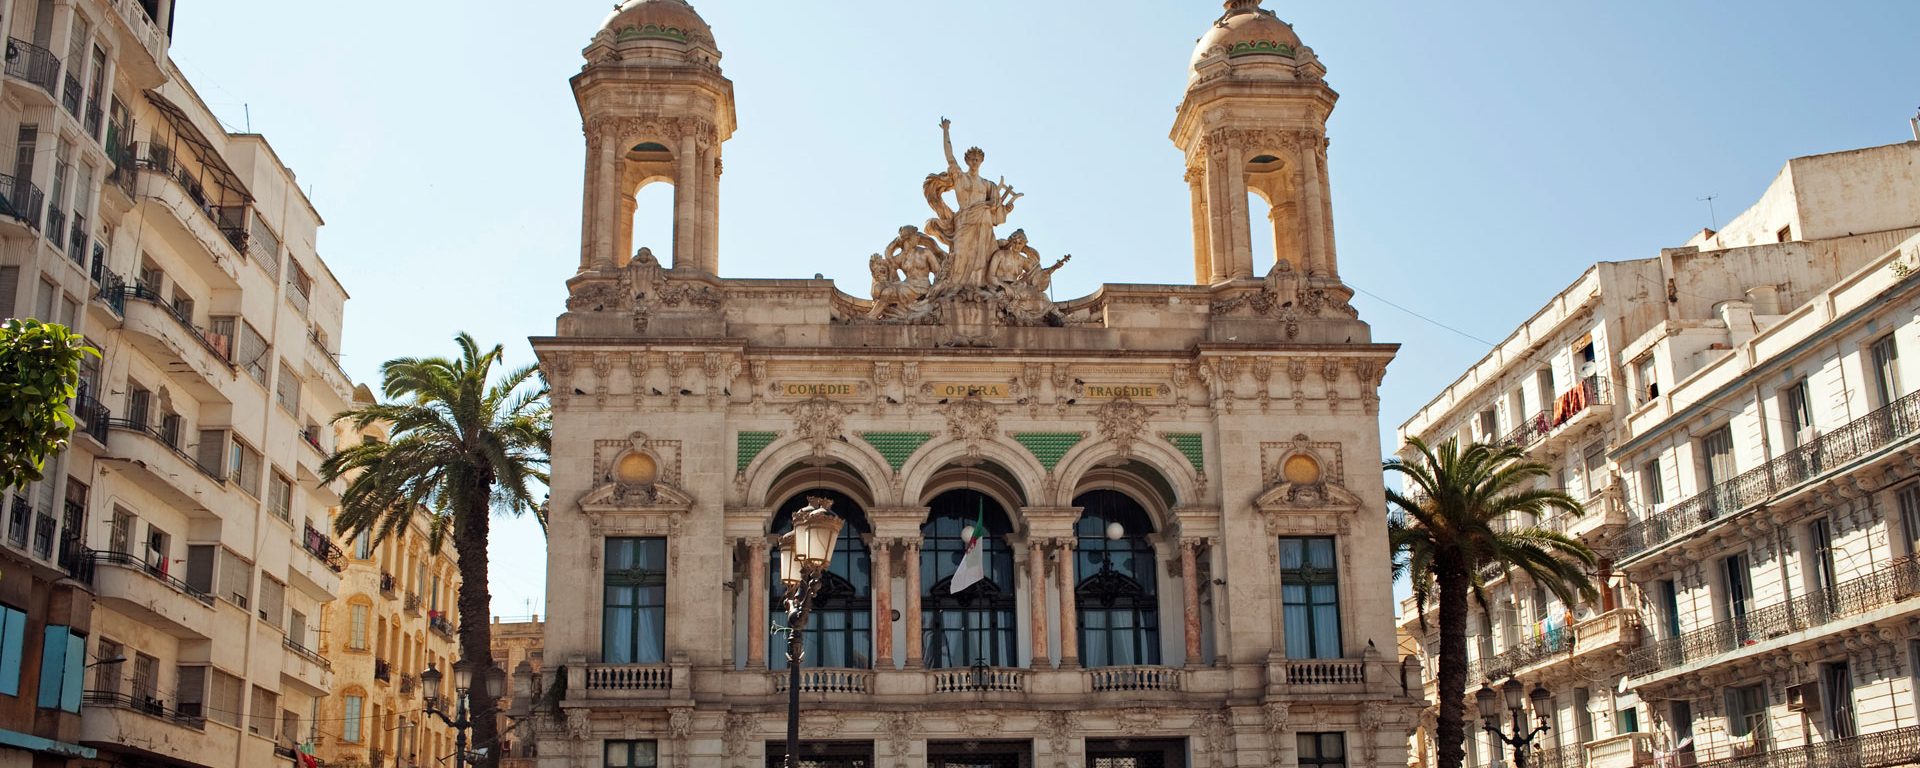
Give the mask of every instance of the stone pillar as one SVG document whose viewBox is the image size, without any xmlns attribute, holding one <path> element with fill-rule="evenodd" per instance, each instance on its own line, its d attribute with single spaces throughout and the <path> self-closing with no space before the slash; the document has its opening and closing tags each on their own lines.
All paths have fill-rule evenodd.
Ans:
<svg viewBox="0 0 1920 768">
<path fill-rule="evenodd" d="M 1198 559 L 1202 542 L 1193 538 L 1187 538 L 1180 541 L 1182 578 L 1183 582 L 1183 606 L 1185 653 L 1187 667 L 1199 666 L 1201 659 L 1201 631 L 1198 574 Z"/>
<path fill-rule="evenodd" d="M 903 568 L 906 578 L 906 604 L 903 611 L 905 624 L 906 666 L 910 669 L 920 669 L 923 665 L 923 648 L 921 606 L 920 561 L 920 540 L 910 539 L 903 543 Z"/>
<path fill-rule="evenodd" d="M 1035 669 L 1043 669 L 1051 667 L 1048 643 L 1048 603 L 1047 596 L 1048 586 L 1045 576 L 1045 552 L 1040 540 L 1029 540 L 1026 549 L 1029 591 L 1031 667 Z"/>
<path fill-rule="evenodd" d="M 1306 144 L 1299 149 L 1298 159 L 1302 172 L 1301 180 L 1304 233 L 1303 242 L 1306 250 L 1305 265 L 1302 271 L 1309 277 L 1330 276 L 1335 272 L 1330 267 L 1326 241 L 1326 226 L 1323 190 L 1324 183 L 1319 172 L 1318 149 L 1312 144 L 1320 140 L 1316 137 L 1309 137 Z"/>
<path fill-rule="evenodd" d="M 895 668 L 891 611 L 891 566 L 893 545 L 890 541 L 876 540 L 874 549 L 870 554 L 872 566 L 872 629 L 874 645 L 875 667 L 882 670 Z"/>
<path fill-rule="evenodd" d="M 1205 206 L 1207 211 L 1210 283 L 1228 279 L 1232 239 L 1231 230 L 1231 202 L 1226 178 L 1231 172 L 1227 164 L 1227 152 L 1222 139 L 1209 138 L 1207 149 L 1206 181 L 1208 198 Z"/>
<path fill-rule="evenodd" d="M 1209 239 L 1207 193 L 1204 184 L 1207 175 L 1202 167 L 1194 166 L 1186 169 L 1185 178 L 1190 188 L 1194 252 L 1195 283 L 1202 285 L 1211 284 L 1213 277 Z"/>
<path fill-rule="evenodd" d="M 624 179 L 619 188 L 617 218 L 612 224 L 615 235 L 615 243 L 612 255 L 616 264 L 630 260 L 634 253 L 634 239 L 633 220 L 637 212 L 638 202 L 634 194 L 628 192 Z"/>
<path fill-rule="evenodd" d="M 1253 277 L 1251 250 L 1249 192 L 1245 170 L 1245 149 L 1236 145 L 1228 145 L 1226 162 L 1230 172 L 1227 179 L 1227 193 L 1231 207 L 1230 224 L 1231 237 L 1227 270 L 1230 278 Z"/>
<path fill-rule="evenodd" d="M 702 230 L 703 270 L 718 275 L 719 254 L 718 249 L 718 189 L 722 168 L 718 138 L 716 137 L 703 168 L 711 170 L 702 180 Z"/>
<path fill-rule="evenodd" d="M 603 125 L 588 127 L 583 203 L 581 270 L 613 267 L 612 211 L 610 204 L 617 195 L 617 160 L 613 150 L 619 141 L 614 127 Z"/>
<path fill-rule="evenodd" d="M 1055 539 L 1055 550 L 1059 556 L 1056 565 L 1056 587 L 1060 596 L 1060 638 L 1061 656 L 1059 667 L 1063 669 L 1078 667 L 1077 644 L 1077 620 L 1075 591 L 1074 554 L 1075 540 L 1071 538 Z"/>
<path fill-rule="evenodd" d="M 1320 139 L 1314 151 L 1318 181 L 1318 192 L 1321 203 L 1321 231 L 1323 252 L 1322 265 L 1327 277 L 1338 281 L 1338 263 L 1336 239 L 1332 222 L 1333 218 L 1331 202 L 1330 184 L 1327 169 L 1326 142 Z"/>
<path fill-rule="evenodd" d="M 767 668 L 767 645 L 769 633 L 769 587 L 768 583 L 769 543 L 765 537 L 755 537 L 749 541 L 749 615 L 747 623 L 749 633 L 747 668 L 757 670 Z"/>
<path fill-rule="evenodd" d="M 698 213 L 699 189 L 696 137 L 689 130 L 679 139 L 679 148 L 675 159 L 676 165 L 674 198 L 675 202 L 673 252 L 672 268 L 677 269 L 698 269 L 700 260 L 698 251 L 699 243 L 698 229 L 700 225 Z"/>
</svg>

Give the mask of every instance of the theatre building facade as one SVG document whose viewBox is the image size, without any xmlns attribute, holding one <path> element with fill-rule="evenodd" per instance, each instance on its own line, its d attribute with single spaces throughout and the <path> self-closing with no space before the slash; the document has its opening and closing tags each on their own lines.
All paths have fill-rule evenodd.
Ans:
<svg viewBox="0 0 1920 768">
<path fill-rule="evenodd" d="M 1027 239 L 1016 193 L 978 149 L 955 152 L 967 125 L 928 122 L 929 176 L 899 178 L 901 193 L 925 196 L 929 218 L 874 237 L 868 298 L 824 281 L 723 276 L 717 208 L 722 149 L 735 128 L 732 90 L 710 27 L 682 0 L 634 0 L 618 8 L 584 51 L 588 62 L 572 82 L 585 125 L 587 160 L 581 262 L 554 335 L 532 340 L 553 389 L 555 426 L 543 701 L 534 727 L 540 768 L 775 766 L 782 759 L 788 689 L 780 582 L 768 572 L 792 513 L 818 498 L 847 521 L 807 629 L 800 698 L 806 766 L 1403 766 L 1421 682 L 1397 657 L 1381 483 L 1376 390 L 1396 347 L 1373 342 L 1337 272 L 1327 181 L 1325 123 L 1336 99 L 1313 52 L 1256 0 L 1231 1 L 1202 38 L 1172 133 L 1192 196 L 1195 281 L 1176 285 L 1108 284 L 1084 298 L 1051 300 L 1058 244 Z M 632 230 L 637 190 L 654 182 L 674 187 L 672 242 Z M 969 527 L 984 526 L 984 579 L 950 590 Z M 1271 225 L 1275 253 L 1254 253 L 1250 230 Z M 1070 268 L 1102 269 L 1094 256 Z"/>
</svg>

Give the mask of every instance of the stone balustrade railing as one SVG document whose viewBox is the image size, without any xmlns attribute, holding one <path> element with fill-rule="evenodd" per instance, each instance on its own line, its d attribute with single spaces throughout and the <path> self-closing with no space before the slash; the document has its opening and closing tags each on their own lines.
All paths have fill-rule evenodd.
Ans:
<svg viewBox="0 0 1920 768">
<path fill-rule="evenodd" d="M 673 680 L 672 667 L 664 665 L 596 664 L 586 668 L 585 684 L 586 690 L 628 691 L 668 690 L 672 688 Z"/>
<path fill-rule="evenodd" d="M 1288 686 L 1341 686 L 1366 684 L 1366 662 L 1359 660 L 1288 660 L 1283 663 L 1285 680 Z"/>
<path fill-rule="evenodd" d="M 968 692 L 1010 692 L 1017 693 L 1026 691 L 1028 670 L 992 667 L 988 668 L 963 668 L 932 670 L 929 677 L 933 694 L 941 694 Z"/>
<path fill-rule="evenodd" d="M 800 670 L 800 690 L 804 693 L 822 693 L 867 694 L 872 692 L 874 674 L 871 670 L 851 669 L 810 668 Z M 770 672 L 775 693 L 786 693 L 789 686 L 789 671 Z"/>
<path fill-rule="evenodd" d="M 1178 691 L 1182 689 L 1182 670 L 1174 667 L 1128 666 L 1089 669 L 1085 672 L 1091 692 L 1128 691 Z"/>
</svg>

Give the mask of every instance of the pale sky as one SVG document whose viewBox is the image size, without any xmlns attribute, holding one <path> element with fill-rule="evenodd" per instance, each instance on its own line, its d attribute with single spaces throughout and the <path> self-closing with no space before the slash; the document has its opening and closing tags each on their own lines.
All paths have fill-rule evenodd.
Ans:
<svg viewBox="0 0 1920 768">
<path fill-rule="evenodd" d="M 1328 129 L 1340 265 L 1377 340 L 1405 345 L 1386 378 L 1381 411 L 1383 437 L 1465 367 L 1497 341 L 1594 261 L 1649 257 L 1709 224 L 1708 194 L 1722 223 L 1754 199 L 1790 157 L 1908 140 L 1920 90 L 1920 4 L 1909 0 L 1536 2 L 1267 1 L 1320 56 L 1342 98 Z M 732 277 L 831 277 L 852 294 L 867 291 L 866 255 L 885 245 L 898 225 L 926 218 L 919 180 L 941 164 L 938 119 L 952 117 L 956 143 L 986 148 L 986 170 L 1026 192 L 1012 220 L 1046 256 L 1076 255 L 1054 280 L 1059 298 L 1083 295 L 1104 282 L 1190 282 L 1191 232 L 1181 156 L 1167 138 L 1195 40 L 1220 11 L 1213 0 L 973 0 L 967 2 L 700 0 L 736 87 L 740 130 L 726 146 L 721 196 L 721 274 Z M 402 355 L 450 354 L 457 329 L 508 347 L 509 363 L 531 362 L 527 336 L 550 334 L 578 259 L 582 136 L 567 81 L 611 0 L 263 2 L 259 0 L 188 0 L 178 14 L 173 57 L 229 129 L 263 132 L 327 218 L 319 251 L 350 292 L 342 362 L 356 380 L 376 386 L 379 362 Z M 496 615 L 537 613 L 544 599 L 544 549 L 532 520 L 496 522 L 491 581 Z M 666 239 L 641 233 L 635 242 L 666 253 Z"/>
</svg>

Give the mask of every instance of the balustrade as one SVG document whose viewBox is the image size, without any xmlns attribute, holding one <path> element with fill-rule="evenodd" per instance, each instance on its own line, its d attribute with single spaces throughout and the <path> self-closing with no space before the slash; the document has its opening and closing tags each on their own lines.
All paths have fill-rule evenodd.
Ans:
<svg viewBox="0 0 1920 768">
<path fill-rule="evenodd" d="M 1181 669 L 1168 667 L 1129 666 L 1090 669 L 1085 672 L 1092 692 L 1120 691 L 1179 691 L 1183 687 Z"/>
<path fill-rule="evenodd" d="M 823 693 L 866 694 L 872 692 L 873 673 L 869 670 L 822 668 L 802 668 L 800 678 L 800 690 L 804 693 Z M 789 686 L 788 671 L 770 672 L 776 693 L 786 694 Z"/>
<path fill-rule="evenodd" d="M 932 670 L 930 676 L 933 694 L 943 694 L 969 692 L 1022 692 L 1026 690 L 1027 672 L 1021 669 L 988 667 Z"/>
<path fill-rule="evenodd" d="M 589 666 L 586 670 L 586 689 L 592 691 L 636 691 L 669 690 L 672 686 L 672 668 L 666 665 L 629 665 L 602 664 Z"/>
</svg>

